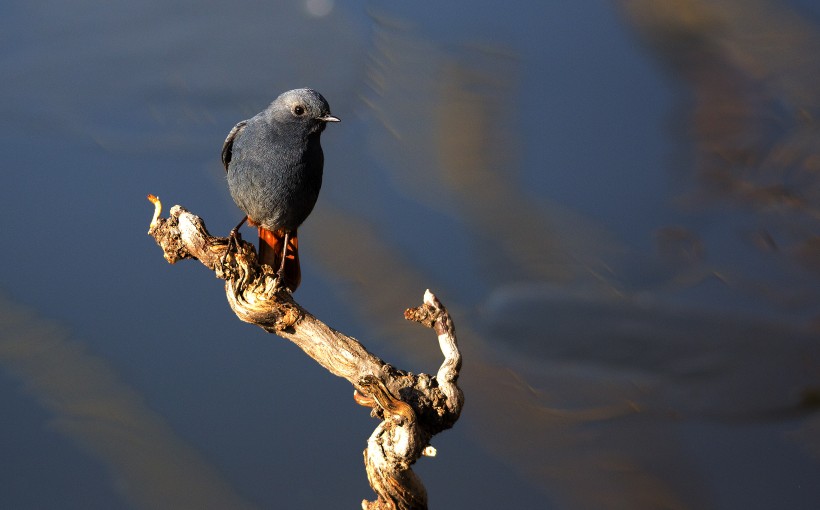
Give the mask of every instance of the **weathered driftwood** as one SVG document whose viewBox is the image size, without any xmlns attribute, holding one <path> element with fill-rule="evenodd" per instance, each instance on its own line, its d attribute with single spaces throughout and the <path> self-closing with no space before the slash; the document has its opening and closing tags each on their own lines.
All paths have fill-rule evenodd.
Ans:
<svg viewBox="0 0 820 510">
<path fill-rule="evenodd" d="M 412 374 L 393 367 L 369 352 L 357 340 L 329 327 L 295 302 L 287 290 L 277 285 L 275 273 L 270 267 L 258 264 L 254 246 L 240 240 L 237 249 L 226 257 L 227 238 L 211 237 L 200 218 L 179 206 L 172 207 L 168 218 L 161 218 L 161 205 L 158 198 L 148 195 L 156 208 L 148 232 L 162 248 L 167 262 L 174 263 L 185 258 L 195 258 L 226 281 L 227 300 L 238 318 L 291 341 L 333 374 L 346 379 L 354 386 L 354 401 L 372 409 L 371 415 L 382 420 L 368 440 L 364 456 L 366 472 L 371 486 L 378 496 L 376 501 L 362 501 L 362 509 L 427 509 L 427 498 L 424 486 L 410 467 L 422 455 L 435 456 L 435 449 L 428 443 L 434 435 L 453 426 L 460 414 L 464 395 L 457 385 L 461 361 L 453 324 L 445 308 L 429 290 L 425 293 L 422 305 L 405 311 L 405 318 L 435 329 L 444 360 L 436 375 Z"/>
</svg>

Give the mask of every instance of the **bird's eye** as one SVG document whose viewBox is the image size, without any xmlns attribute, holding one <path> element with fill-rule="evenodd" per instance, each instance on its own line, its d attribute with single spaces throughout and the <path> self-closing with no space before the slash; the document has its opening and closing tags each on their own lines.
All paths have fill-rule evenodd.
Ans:
<svg viewBox="0 0 820 510">
<path fill-rule="evenodd" d="M 305 110 L 301 105 L 296 105 L 298 106 L 295 106 L 293 111 L 295 115 L 300 116 L 304 114 Z"/>
</svg>

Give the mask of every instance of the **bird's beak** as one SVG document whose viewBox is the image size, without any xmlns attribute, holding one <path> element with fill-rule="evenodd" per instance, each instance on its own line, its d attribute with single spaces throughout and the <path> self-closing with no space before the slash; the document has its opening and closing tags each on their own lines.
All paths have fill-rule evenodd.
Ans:
<svg viewBox="0 0 820 510">
<path fill-rule="evenodd" d="M 325 115 L 327 116 L 318 117 L 318 120 L 325 122 L 340 122 L 340 119 L 334 116 L 330 115 Z"/>
</svg>

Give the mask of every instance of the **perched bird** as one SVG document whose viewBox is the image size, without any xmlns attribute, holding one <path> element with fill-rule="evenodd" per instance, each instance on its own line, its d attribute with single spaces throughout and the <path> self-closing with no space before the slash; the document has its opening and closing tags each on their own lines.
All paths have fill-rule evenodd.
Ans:
<svg viewBox="0 0 820 510">
<path fill-rule="evenodd" d="M 322 181 L 324 156 L 320 143 L 320 137 L 328 122 L 339 122 L 338 118 L 331 115 L 329 105 L 322 95 L 308 87 L 285 92 L 275 99 L 266 109 L 250 119 L 239 122 L 229 133 L 222 147 L 222 160 L 226 170 L 229 190 L 235 203 L 246 215 L 231 232 L 230 242 L 235 242 L 238 230 L 245 222 L 258 227 L 260 261 L 276 269 L 279 282 L 294 292 L 301 280 L 298 252 L 297 229 L 310 214 L 318 197 Z"/>
</svg>

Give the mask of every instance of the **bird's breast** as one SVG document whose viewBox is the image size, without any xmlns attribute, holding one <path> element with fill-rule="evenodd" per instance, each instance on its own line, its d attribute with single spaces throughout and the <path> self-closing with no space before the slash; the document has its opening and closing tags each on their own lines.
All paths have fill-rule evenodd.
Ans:
<svg viewBox="0 0 820 510">
<path fill-rule="evenodd" d="M 318 142 L 281 139 L 277 140 L 270 137 L 249 137 L 244 133 L 241 142 L 234 147 L 234 154 L 228 169 L 228 185 L 235 202 L 253 221 L 270 230 L 286 229 L 294 230 L 309 216 L 317 200 L 322 180 L 323 154 Z"/>
</svg>

